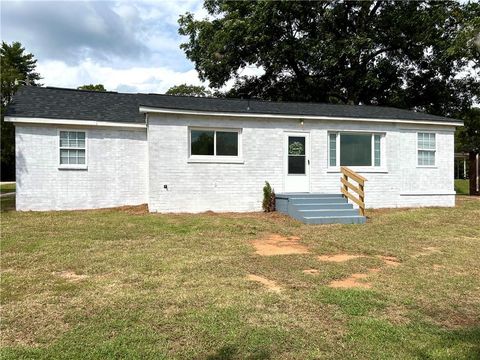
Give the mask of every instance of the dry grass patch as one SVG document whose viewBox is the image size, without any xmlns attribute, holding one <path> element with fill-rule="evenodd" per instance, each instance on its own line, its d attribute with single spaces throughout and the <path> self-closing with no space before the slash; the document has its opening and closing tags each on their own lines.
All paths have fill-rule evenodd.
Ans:
<svg viewBox="0 0 480 360">
<path fill-rule="evenodd" d="M 335 255 L 322 255 L 317 257 L 318 260 L 328 262 L 338 262 L 336 263 L 342 262 L 346 262 L 355 259 L 365 257 L 365 255 L 342 254 L 337 254 Z"/>
<path fill-rule="evenodd" d="M 248 274 L 250 275 L 247 275 L 247 279 L 251 281 L 257 282 L 263 285 L 269 290 L 273 292 L 279 293 L 282 289 L 275 281 L 267 279 L 267 278 L 260 276 L 252 274 Z"/>
</svg>

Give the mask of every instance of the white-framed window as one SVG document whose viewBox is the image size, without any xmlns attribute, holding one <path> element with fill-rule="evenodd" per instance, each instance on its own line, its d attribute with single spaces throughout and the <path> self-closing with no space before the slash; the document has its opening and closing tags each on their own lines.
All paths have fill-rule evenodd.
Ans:
<svg viewBox="0 0 480 360">
<path fill-rule="evenodd" d="M 348 166 L 367 167 L 378 168 L 384 165 L 385 161 L 383 152 L 384 133 L 379 133 L 361 132 L 328 132 L 328 163 L 329 167 Z"/>
<path fill-rule="evenodd" d="M 189 129 L 189 158 L 192 160 L 203 160 L 207 161 L 212 160 L 221 162 L 222 161 L 240 160 L 241 156 L 241 129 L 209 128 L 199 128 L 193 127 Z"/>
<path fill-rule="evenodd" d="M 436 142 L 436 133 L 421 132 L 417 132 L 417 166 L 424 166 L 428 167 L 431 166 L 435 166 Z"/>
<path fill-rule="evenodd" d="M 59 130 L 59 163 L 60 167 L 67 168 L 81 168 L 86 166 L 86 131 Z"/>
</svg>

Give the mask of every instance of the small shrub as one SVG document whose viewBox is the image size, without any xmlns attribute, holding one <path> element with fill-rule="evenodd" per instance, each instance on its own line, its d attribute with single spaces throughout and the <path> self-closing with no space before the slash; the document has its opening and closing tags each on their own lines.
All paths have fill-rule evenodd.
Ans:
<svg viewBox="0 0 480 360">
<path fill-rule="evenodd" d="M 263 188 L 263 199 L 262 206 L 264 211 L 266 212 L 270 212 L 275 211 L 275 194 L 274 190 L 271 186 L 267 180 L 264 187 Z"/>
</svg>

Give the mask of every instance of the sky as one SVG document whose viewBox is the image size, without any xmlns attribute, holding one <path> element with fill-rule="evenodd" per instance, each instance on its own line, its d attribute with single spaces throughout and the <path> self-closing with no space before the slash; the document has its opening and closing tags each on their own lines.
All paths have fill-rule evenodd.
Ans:
<svg viewBox="0 0 480 360">
<path fill-rule="evenodd" d="M 107 90 L 125 92 L 163 93 L 172 86 L 184 83 L 197 85 L 201 84 L 193 63 L 188 60 L 179 45 L 187 39 L 178 34 L 178 17 L 190 11 L 197 18 L 207 17 L 207 12 L 203 8 L 203 0 L 89 1 L 1 1 L 1 40 L 9 43 L 16 41 L 21 42 L 27 52 L 33 53 L 37 61 L 37 70 L 42 77 L 41 83 L 45 86 L 51 86 L 73 88 L 86 84 L 103 84 Z"/>
</svg>

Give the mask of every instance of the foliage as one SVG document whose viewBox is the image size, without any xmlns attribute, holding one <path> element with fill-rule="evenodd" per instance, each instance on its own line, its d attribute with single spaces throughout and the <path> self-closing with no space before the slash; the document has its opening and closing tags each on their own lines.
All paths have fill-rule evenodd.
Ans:
<svg viewBox="0 0 480 360">
<path fill-rule="evenodd" d="M 464 120 L 464 126 L 457 129 L 456 134 L 456 152 L 471 152 L 480 153 L 480 108 L 471 108 L 459 117 Z"/>
<path fill-rule="evenodd" d="M 275 194 L 274 190 L 271 186 L 267 180 L 263 189 L 263 198 L 262 207 L 265 212 L 270 212 L 275 211 Z"/>
<path fill-rule="evenodd" d="M 455 179 L 454 184 L 454 189 L 457 194 L 465 195 L 469 195 L 470 191 L 469 184 L 469 179 Z"/>
<path fill-rule="evenodd" d="M 179 33 L 188 37 L 188 41 L 180 46 L 194 63 L 201 79 L 210 82 L 211 87 L 220 88 L 233 78 L 237 81 L 228 95 L 278 100 L 311 101 L 358 104 L 374 104 L 421 110 L 440 115 L 449 115 L 463 111 L 478 99 L 479 81 L 476 75 L 462 71 L 473 64 L 473 72 L 478 74 L 478 49 L 474 40 L 479 28 L 480 3 L 461 4 L 455 1 L 436 2 L 430 1 L 285 1 L 239 1 L 205 0 L 204 5 L 211 18 L 196 20 L 190 12 L 179 18 Z M 263 70 L 263 74 L 255 76 L 239 76 L 246 67 L 257 67 Z"/>
<path fill-rule="evenodd" d="M 176 85 L 169 88 L 166 93 L 167 95 L 184 96 L 206 97 L 212 95 L 211 91 L 207 89 L 203 86 L 190 85 L 184 84 L 180 84 L 182 85 Z"/>
<path fill-rule="evenodd" d="M 13 124 L 4 122 L 4 114 L 6 107 L 10 102 L 14 94 L 21 85 L 37 86 L 41 76 L 36 72 L 36 61 L 33 54 L 24 52 L 26 51 L 19 42 L 14 42 L 10 45 L 3 42 L 0 50 L 1 88 L 1 151 L 0 160 L 1 158 L 2 179 L 14 178 L 15 148 L 15 133 Z"/>
<path fill-rule="evenodd" d="M 93 85 L 95 84 L 90 84 L 86 85 L 83 85 L 76 88 L 80 90 L 85 90 L 96 91 L 105 92 L 106 90 L 103 84 L 99 84 Z"/>
</svg>

